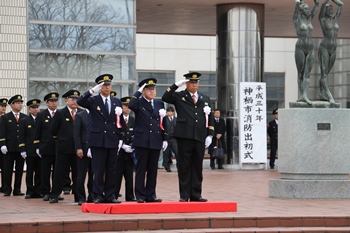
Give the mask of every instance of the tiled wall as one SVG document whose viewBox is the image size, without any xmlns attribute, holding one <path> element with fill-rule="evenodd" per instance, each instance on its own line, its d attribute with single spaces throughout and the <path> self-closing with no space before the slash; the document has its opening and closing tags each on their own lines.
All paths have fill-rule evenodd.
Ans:
<svg viewBox="0 0 350 233">
<path fill-rule="evenodd" d="M 26 103 L 26 98 L 27 78 L 27 68 L 28 70 L 27 61 L 27 28 L 26 24 L 27 18 L 27 0 L 1 0 L 0 3 L 0 77 L 0 98 L 4 97 L 8 98 L 16 94 L 22 94 Z"/>
</svg>

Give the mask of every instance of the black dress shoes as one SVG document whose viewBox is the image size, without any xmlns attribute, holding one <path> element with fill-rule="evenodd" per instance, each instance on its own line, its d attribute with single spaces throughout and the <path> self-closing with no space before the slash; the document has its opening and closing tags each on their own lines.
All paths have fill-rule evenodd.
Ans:
<svg viewBox="0 0 350 233">
<path fill-rule="evenodd" d="M 47 194 L 43 196 L 43 201 L 49 201 L 49 199 L 50 199 L 48 194 Z"/>
<path fill-rule="evenodd" d="M 188 202 L 188 200 L 183 198 L 181 198 L 180 197 L 179 202 Z"/>
<path fill-rule="evenodd" d="M 129 199 L 125 201 L 129 202 L 137 202 L 137 200 L 135 199 Z"/>
<path fill-rule="evenodd" d="M 219 166 L 218 169 L 224 169 L 224 167 L 223 166 Z"/>
<path fill-rule="evenodd" d="M 208 200 L 204 198 L 200 197 L 199 199 L 191 199 L 191 202 L 207 202 Z"/>
<path fill-rule="evenodd" d="M 25 197 L 25 199 L 32 199 L 34 197 L 30 194 L 26 194 Z"/>
<path fill-rule="evenodd" d="M 102 200 L 99 199 L 95 199 L 94 203 L 97 204 L 102 204 L 103 203 Z"/>
<path fill-rule="evenodd" d="M 60 201 L 64 200 L 64 198 L 60 196 L 59 195 L 57 199 Z"/>
<path fill-rule="evenodd" d="M 2 187 L 0 187 L 0 193 L 3 193 L 4 191 Z"/>
<path fill-rule="evenodd" d="M 24 196 L 25 194 L 21 192 L 16 192 L 18 193 L 13 193 L 14 196 Z"/>
<path fill-rule="evenodd" d="M 162 202 L 162 199 L 153 199 L 152 200 L 148 200 L 145 202 Z"/>
<path fill-rule="evenodd" d="M 110 201 L 110 203 L 115 204 L 120 204 L 121 202 L 121 201 L 117 199 L 114 199 Z"/>
<path fill-rule="evenodd" d="M 79 207 L 80 206 L 84 203 L 86 203 L 86 201 L 85 200 L 82 200 L 78 201 L 78 203 Z"/>
<path fill-rule="evenodd" d="M 8 193 L 4 193 L 4 196 L 10 196 L 12 194 Z"/>
<path fill-rule="evenodd" d="M 138 198 L 137 203 L 143 203 L 146 202 L 142 199 L 139 199 Z"/>
<path fill-rule="evenodd" d="M 172 172 L 172 170 L 170 169 L 166 169 L 166 172 Z"/>
<path fill-rule="evenodd" d="M 51 198 L 50 200 L 50 204 L 57 203 L 58 203 L 58 198 Z"/>
<path fill-rule="evenodd" d="M 122 194 L 118 194 L 118 197 L 122 197 Z"/>
</svg>

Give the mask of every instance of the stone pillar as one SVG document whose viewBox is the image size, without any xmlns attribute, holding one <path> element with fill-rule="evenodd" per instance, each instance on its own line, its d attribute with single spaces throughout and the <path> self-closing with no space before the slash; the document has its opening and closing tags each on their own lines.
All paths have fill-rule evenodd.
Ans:
<svg viewBox="0 0 350 233">
<path fill-rule="evenodd" d="M 238 93 L 239 95 L 239 82 L 257 82 L 261 81 L 263 73 L 264 29 L 264 5 L 260 4 L 248 4 L 238 3 L 236 4 L 223 4 L 217 5 L 217 98 L 217 105 L 226 119 L 227 125 L 227 143 L 228 163 L 235 164 L 239 162 L 238 134 L 239 124 L 238 120 L 239 108 Z"/>
</svg>

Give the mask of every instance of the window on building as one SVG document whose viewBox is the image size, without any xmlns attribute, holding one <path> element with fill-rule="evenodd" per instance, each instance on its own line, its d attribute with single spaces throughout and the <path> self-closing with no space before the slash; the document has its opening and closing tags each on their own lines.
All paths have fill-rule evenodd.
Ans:
<svg viewBox="0 0 350 233">
<path fill-rule="evenodd" d="M 273 118 L 272 111 L 275 109 L 280 108 L 284 108 L 285 96 L 285 74 L 283 73 L 265 73 L 263 79 L 263 80 L 266 84 L 266 89 L 267 87 L 266 93 L 267 103 L 266 101 L 267 118 L 267 122 L 271 121 Z"/>
</svg>

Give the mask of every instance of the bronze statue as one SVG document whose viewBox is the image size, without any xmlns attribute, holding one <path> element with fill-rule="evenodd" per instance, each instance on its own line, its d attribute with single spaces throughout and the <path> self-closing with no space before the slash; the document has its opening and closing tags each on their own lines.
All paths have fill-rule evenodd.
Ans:
<svg viewBox="0 0 350 233">
<path fill-rule="evenodd" d="M 308 99 L 307 94 L 310 81 L 310 74 L 313 66 L 314 60 L 314 44 L 312 40 L 312 30 L 313 32 L 312 20 L 316 13 L 319 5 L 319 0 L 314 0 L 315 5 L 310 13 L 308 4 L 304 3 L 300 0 L 296 0 L 296 5 L 295 7 L 293 19 L 298 39 L 296 43 L 295 52 L 295 60 L 298 72 L 298 83 L 299 97 L 298 101 L 306 102 L 310 105 L 313 103 Z"/>
<path fill-rule="evenodd" d="M 334 64 L 336 59 L 337 37 L 339 26 L 337 22 L 342 12 L 343 4 L 340 0 L 332 0 L 338 7 L 337 11 L 333 16 L 333 9 L 332 5 L 328 4 L 329 0 L 323 0 L 319 17 L 320 24 L 323 32 L 324 37 L 320 44 L 318 55 L 319 61 L 320 63 L 321 75 L 319 79 L 319 90 L 318 94 L 317 99 L 329 101 L 333 105 L 335 102 L 333 97 L 329 90 L 327 82 L 327 77 Z"/>
</svg>

